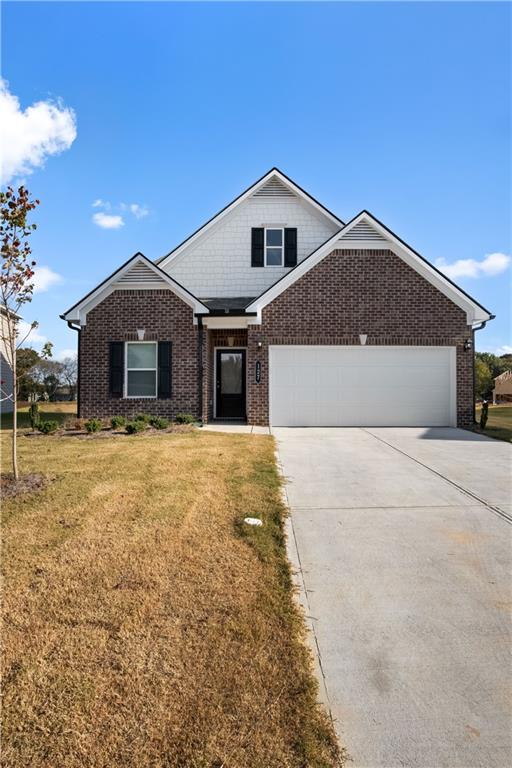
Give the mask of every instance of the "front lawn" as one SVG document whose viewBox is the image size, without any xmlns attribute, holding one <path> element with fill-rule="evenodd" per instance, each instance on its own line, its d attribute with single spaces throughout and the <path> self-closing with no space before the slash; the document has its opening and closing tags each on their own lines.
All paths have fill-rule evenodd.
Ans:
<svg viewBox="0 0 512 768">
<path fill-rule="evenodd" d="M 282 533 L 283 512 L 272 437 L 193 432 L 128 438 L 113 440 L 19 436 L 21 472 L 41 472 L 53 479 L 44 490 L 3 502 L 4 653 L 3 762 L 13 768 L 120 768 L 217 768 L 337 766 L 338 753 L 330 720 L 316 702 L 316 686 L 303 640 L 303 625 L 294 604 Z M 257 529 L 242 523 L 245 516 L 261 517 L 265 524 Z M 8 461 L 8 435 L 1 436 L 4 460 Z"/>
<path fill-rule="evenodd" d="M 512 442 L 512 403 L 505 405 L 489 405 L 488 415 L 488 419 L 486 427 L 482 434 L 502 440 Z M 481 410 L 481 406 L 477 405 L 476 414 L 477 424 L 480 420 Z"/>
</svg>

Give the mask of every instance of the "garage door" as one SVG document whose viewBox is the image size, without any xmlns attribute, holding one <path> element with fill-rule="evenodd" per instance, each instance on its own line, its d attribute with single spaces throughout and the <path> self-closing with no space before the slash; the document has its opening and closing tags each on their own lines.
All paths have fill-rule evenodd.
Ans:
<svg viewBox="0 0 512 768">
<path fill-rule="evenodd" d="M 456 400 L 455 347 L 311 346 L 283 346 L 269 347 L 269 387 L 270 423 L 275 426 L 456 426 Z"/>
</svg>

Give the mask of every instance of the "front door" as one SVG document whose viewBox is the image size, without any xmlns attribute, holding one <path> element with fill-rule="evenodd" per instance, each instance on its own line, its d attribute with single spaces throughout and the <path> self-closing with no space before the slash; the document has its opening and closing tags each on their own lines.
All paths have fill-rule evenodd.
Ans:
<svg viewBox="0 0 512 768">
<path fill-rule="evenodd" d="M 216 418 L 245 418 L 246 414 L 245 350 L 235 349 L 218 349 L 216 353 Z"/>
</svg>

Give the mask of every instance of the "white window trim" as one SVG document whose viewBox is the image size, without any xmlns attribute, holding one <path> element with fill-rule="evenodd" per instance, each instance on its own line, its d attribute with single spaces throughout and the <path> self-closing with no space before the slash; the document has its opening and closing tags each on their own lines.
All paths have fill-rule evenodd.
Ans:
<svg viewBox="0 0 512 768">
<path fill-rule="evenodd" d="M 277 226 L 270 226 L 264 228 L 265 235 L 264 236 L 264 261 L 265 267 L 283 268 L 284 264 L 284 234 L 285 228 Z M 272 248 L 277 248 L 280 246 L 267 246 L 267 233 L 269 230 L 274 231 L 280 230 L 282 234 L 281 255 L 281 264 L 267 264 L 267 247 Z"/>
<path fill-rule="evenodd" d="M 158 341 L 125 341 L 124 368 L 124 399 L 157 399 L 158 395 Z M 155 368 L 128 368 L 128 346 L 133 344 L 153 344 L 156 348 L 156 364 Z M 141 371 L 155 371 L 155 395 L 128 395 L 128 371 L 134 371 L 132 370 Z"/>
</svg>

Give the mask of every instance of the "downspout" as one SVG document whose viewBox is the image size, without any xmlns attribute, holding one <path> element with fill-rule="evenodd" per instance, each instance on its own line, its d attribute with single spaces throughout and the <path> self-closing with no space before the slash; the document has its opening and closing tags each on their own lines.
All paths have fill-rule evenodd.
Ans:
<svg viewBox="0 0 512 768">
<path fill-rule="evenodd" d="M 475 336 L 476 331 L 484 329 L 487 323 L 495 318 L 495 315 L 490 315 L 489 319 L 481 322 L 479 325 L 472 327 L 472 335 L 473 365 L 473 423 L 476 424 L 477 423 L 476 416 L 476 372 L 475 361 L 476 357 Z"/>
<path fill-rule="evenodd" d="M 202 424 L 203 422 L 203 319 L 200 315 L 197 317 L 198 325 L 198 392 L 199 414 Z"/>
<path fill-rule="evenodd" d="M 77 417 L 80 418 L 80 390 L 81 368 L 81 355 L 80 351 L 81 343 L 81 328 L 74 325 L 69 320 L 67 323 L 68 327 L 78 332 L 77 357 L 77 390 L 76 394 L 77 400 L 76 399 L 77 407 Z"/>
</svg>

